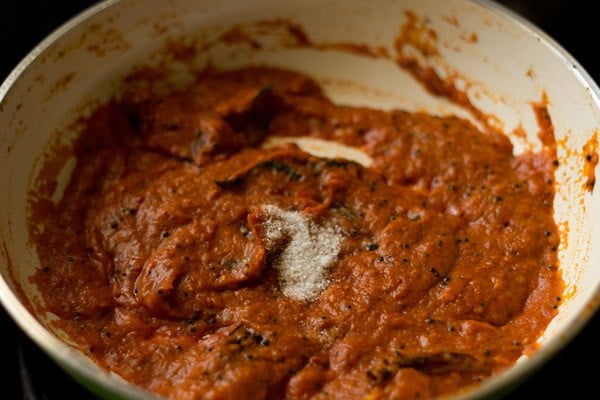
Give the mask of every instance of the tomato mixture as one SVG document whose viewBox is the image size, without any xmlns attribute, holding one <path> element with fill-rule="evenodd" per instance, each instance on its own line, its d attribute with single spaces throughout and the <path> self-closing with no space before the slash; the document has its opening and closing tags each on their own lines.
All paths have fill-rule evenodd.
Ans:
<svg viewBox="0 0 600 400">
<path fill-rule="evenodd" d="M 464 118 L 333 104 L 313 79 L 296 72 L 264 67 L 249 67 L 237 70 L 206 72 L 187 90 L 157 97 L 141 90 L 98 108 L 86 121 L 86 129 L 75 144 L 76 167 L 59 203 L 38 202 L 33 225 L 42 267 L 33 278 L 41 290 L 47 310 L 59 317 L 56 323 L 78 347 L 101 366 L 150 391 L 170 399 L 426 399 L 456 392 L 504 370 L 529 351 L 556 313 L 563 287 L 557 264 L 558 231 L 553 216 L 555 160 L 547 152 L 514 154 L 510 139 L 499 133 L 483 131 Z M 292 143 L 263 146 L 272 137 L 308 137 L 334 142 L 362 151 L 373 161 L 367 165 L 346 158 L 317 156 Z"/>
</svg>

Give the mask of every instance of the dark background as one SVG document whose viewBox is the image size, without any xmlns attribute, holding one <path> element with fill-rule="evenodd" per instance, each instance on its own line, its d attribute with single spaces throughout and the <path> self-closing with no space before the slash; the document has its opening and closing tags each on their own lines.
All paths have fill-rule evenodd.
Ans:
<svg viewBox="0 0 600 400">
<path fill-rule="evenodd" d="M 48 400 L 57 399 L 95 399 L 90 394 L 73 382 L 46 357 L 28 338 L 24 336 L 4 310 L 0 307 L 0 362 L 4 365 L 0 390 L 0 399 Z M 600 379 L 600 370 L 596 363 L 600 358 L 600 314 L 597 313 L 571 343 L 561 351 L 544 367 L 508 396 L 507 400 L 530 399 L 599 398 L 597 383 Z M 500 2 L 518 12 L 538 26 L 573 55 L 596 81 L 600 83 L 600 56 L 598 44 L 600 33 L 598 14 L 593 11 L 596 1 L 532 0 L 505 0 Z M 0 82 L 4 80 L 23 57 L 51 32 L 72 17 L 95 2 L 90 0 L 56 0 L 0 0 Z"/>
</svg>

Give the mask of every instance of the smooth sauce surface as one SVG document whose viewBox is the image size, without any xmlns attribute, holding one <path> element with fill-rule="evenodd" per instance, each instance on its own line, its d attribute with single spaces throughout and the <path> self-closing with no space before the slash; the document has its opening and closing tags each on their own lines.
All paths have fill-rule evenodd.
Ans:
<svg viewBox="0 0 600 400">
<path fill-rule="evenodd" d="M 470 122 L 458 118 L 334 105 L 310 78 L 294 72 L 258 67 L 220 73 L 205 73 L 188 91 L 159 98 L 139 92 L 98 109 L 88 121 L 88 127 L 76 145 L 77 167 L 61 202 L 55 206 L 40 201 L 34 224 L 42 224 L 35 237 L 43 266 L 35 278 L 50 310 L 61 318 L 58 323 L 91 358 L 132 382 L 170 399 L 425 399 L 451 393 L 505 369 L 530 350 L 555 314 L 563 286 L 556 264 L 559 235 L 552 217 L 554 165 L 548 153 L 513 155 L 511 142 L 501 134 L 479 132 Z M 374 161 L 369 167 L 347 160 L 315 157 L 290 144 L 264 149 L 260 144 L 272 136 L 314 137 L 361 149 Z"/>
</svg>

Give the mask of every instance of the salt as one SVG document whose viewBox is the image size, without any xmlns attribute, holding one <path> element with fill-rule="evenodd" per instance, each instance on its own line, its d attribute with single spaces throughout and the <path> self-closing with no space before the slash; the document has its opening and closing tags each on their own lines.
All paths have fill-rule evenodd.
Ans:
<svg viewBox="0 0 600 400">
<path fill-rule="evenodd" d="M 315 298 L 328 285 L 328 270 L 337 258 L 342 240 L 342 234 L 328 224 L 319 226 L 297 211 L 285 211 L 274 205 L 266 205 L 261 208 L 266 216 L 264 224 L 266 241 L 268 251 L 281 250 L 279 256 L 275 259 L 274 266 L 279 272 L 280 289 L 285 296 L 301 301 L 309 301 Z M 284 243 L 283 249 L 276 248 L 279 243 Z"/>
</svg>

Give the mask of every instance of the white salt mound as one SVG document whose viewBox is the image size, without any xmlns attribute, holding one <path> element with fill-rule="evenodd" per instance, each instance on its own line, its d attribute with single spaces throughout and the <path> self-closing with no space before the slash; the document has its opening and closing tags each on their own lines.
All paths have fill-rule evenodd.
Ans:
<svg viewBox="0 0 600 400">
<path fill-rule="evenodd" d="M 276 243 L 281 243 L 283 239 L 287 239 L 286 244 L 275 261 L 275 267 L 279 272 L 280 289 L 285 296 L 301 301 L 309 301 L 315 298 L 328 285 L 328 271 L 331 265 L 336 261 L 343 235 L 329 225 L 319 226 L 297 211 L 285 211 L 274 205 L 266 205 L 261 208 L 267 217 L 264 223 L 267 247 L 271 251 Z"/>
</svg>

